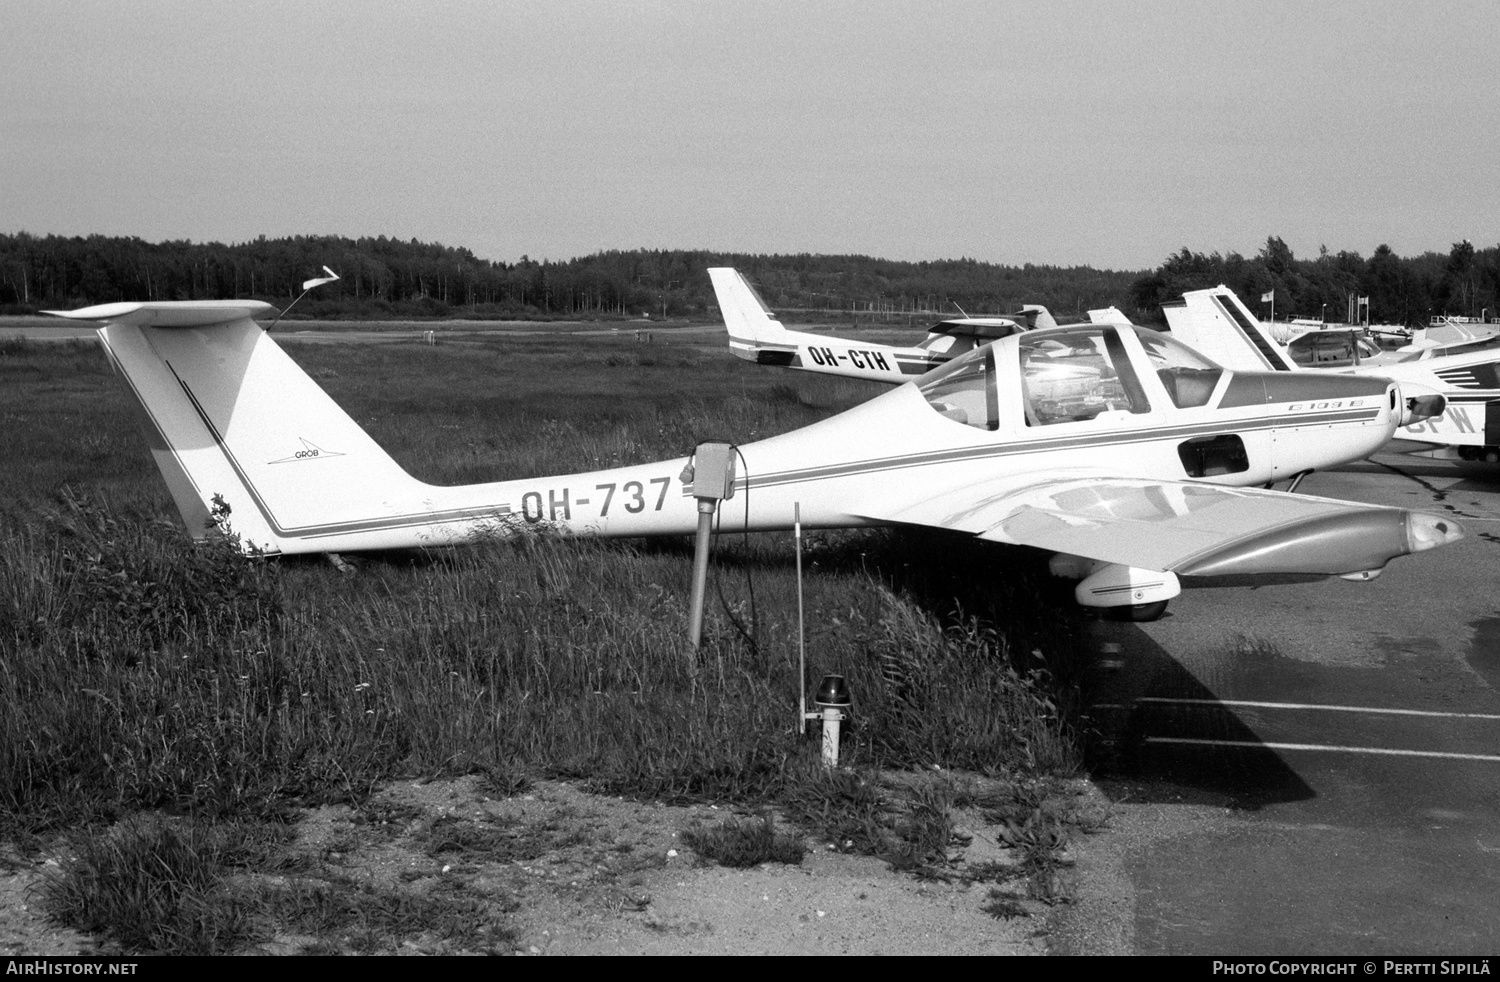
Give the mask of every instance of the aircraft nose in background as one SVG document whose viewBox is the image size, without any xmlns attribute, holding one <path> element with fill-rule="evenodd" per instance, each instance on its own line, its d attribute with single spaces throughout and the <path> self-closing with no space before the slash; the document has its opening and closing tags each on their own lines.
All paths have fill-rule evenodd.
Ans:
<svg viewBox="0 0 1500 982">
<path fill-rule="evenodd" d="M 1402 382 L 1398 386 L 1400 413 L 1399 425 L 1405 426 L 1417 421 L 1442 415 L 1446 408 L 1447 400 L 1441 393 L 1416 383 Z"/>
</svg>

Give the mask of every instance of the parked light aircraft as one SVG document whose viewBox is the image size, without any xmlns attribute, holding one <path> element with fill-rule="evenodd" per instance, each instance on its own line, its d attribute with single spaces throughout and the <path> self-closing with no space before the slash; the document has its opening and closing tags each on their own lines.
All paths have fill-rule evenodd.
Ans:
<svg viewBox="0 0 1500 982">
<path fill-rule="evenodd" d="M 1046 307 L 1026 304 L 1018 315 L 950 318 L 931 325 L 925 340 L 914 346 L 897 346 L 871 343 L 785 329 L 751 284 L 733 268 L 710 268 L 709 273 L 718 296 L 732 350 L 738 357 L 755 363 L 900 384 L 987 343 L 1024 331 L 1059 326 Z M 1091 322 L 1129 323 L 1122 313 L 1114 308 L 1090 312 Z"/>
<path fill-rule="evenodd" d="M 1412 341 L 1397 351 L 1431 351 L 1437 356 L 1473 349 L 1486 345 L 1500 345 L 1500 327 L 1490 324 L 1435 317 L 1428 327 L 1412 332 Z"/>
<path fill-rule="evenodd" d="M 1369 579 L 1391 558 L 1452 542 L 1463 532 L 1445 516 L 1246 487 L 1365 456 L 1417 411 L 1398 385 L 1384 380 L 1226 371 L 1165 336 L 1123 325 L 1091 325 L 1021 333 L 972 350 L 916 381 L 806 428 L 738 447 L 742 470 L 727 483 L 739 500 L 719 508 L 722 531 L 788 529 L 798 508 L 807 527 L 929 526 L 1057 552 L 1054 570 L 1083 578 L 1074 595 L 1085 606 L 1124 608 L 1140 619 L 1158 616 L 1180 589 L 1178 576 L 1273 573 L 1335 574 Z M 691 534 L 699 516 L 691 457 L 579 474 L 450 487 L 423 484 L 405 473 L 255 322 L 275 309 L 256 301 L 113 303 L 59 314 L 101 323 L 98 337 L 147 415 L 155 458 L 188 528 L 201 536 L 211 515 L 226 519 L 243 544 L 271 555 L 454 545 L 529 529 L 572 535 L 635 536 Z M 721 304 L 745 317 L 732 293 Z"/>
<path fill-rule="evenodd" d="M 1358 365 L 1318 370 L 1341 374 L 1392 379 L 1414 392 L 1418 387 L 1443 395 L 1447 407 L 1441 414 L 1413 421 L 1397 430 L 1396 438 L 1453 447 L 1462 459 L 1500 461 L 1500 351 L 1491 340 L 1484 340 L 1454 347 L 1403 352 L 1383 352 L 1379 357 L 1364 360 Z M 1302 370 L 1230 289 L 1222 285 L 1216 288 L 1186 292 L 1183 305 L 1165 308 L 1172 335 L 1229 368 L 1287 373 Z"/>
</svg>

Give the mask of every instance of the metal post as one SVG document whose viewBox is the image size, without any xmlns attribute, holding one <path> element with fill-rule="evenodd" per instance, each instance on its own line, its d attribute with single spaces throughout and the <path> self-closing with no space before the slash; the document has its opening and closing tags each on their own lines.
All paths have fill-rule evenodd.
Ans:
<svg viewBox="0 0 1500 982">
<path fill-rule="evenodd" d="M 713 516 L 717 506 L 717 501 L 699 497 L 693 577 L 690 606 L 690 642 L 695 649 L 701 642 L 709 547 Z"/>
<path fill-rule="evenodd" d="M 698 507 L 698 514 L 690 614 L 690 640 L 695 649 L 701 641 L 709 548 L 713 520 L 719 501 L 733 497 L 735 446 L 726 443 L 706 442 L 698 445 L 681 475 L 682 482 L 690 487 Z"/>
<path fill-rule="evenodd" d="M 805 637 L 802 568 L 802 535 L 800 521 L 800 502 L 795 502 L 794 507 L 794 534 L 796 558 L 799 660 L 799 676 L 800 690 L 798 710 L 798 729 L 801 734 L 806 735 L 807 713 L 805 659 Z"/>
</svg>

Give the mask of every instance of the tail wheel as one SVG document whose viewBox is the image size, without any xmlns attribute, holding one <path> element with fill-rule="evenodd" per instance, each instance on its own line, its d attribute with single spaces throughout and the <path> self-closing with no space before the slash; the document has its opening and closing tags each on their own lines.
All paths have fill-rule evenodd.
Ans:
<svg viewBox="0 0 1500 982">
<path fill-rule="evenodd" d="M 1149 622 L 1157 620 L 1165 613 L 1169 601 L 1161 600 L 1156 602 L 1109 608 L 1112 619 L 1133 622 Z"/>
</svg>

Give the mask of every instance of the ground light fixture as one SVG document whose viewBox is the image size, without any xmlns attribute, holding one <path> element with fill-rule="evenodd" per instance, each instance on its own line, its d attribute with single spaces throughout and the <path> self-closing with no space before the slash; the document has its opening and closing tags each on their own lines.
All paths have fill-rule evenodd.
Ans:
<svg viewBox="0 0 1500 982">
<path fill-rule="evenodd" d="M 825 767 L 834 768 L 838 763 L 841 723 L 848 718 L 848 711 L 852 703 L 850 691 L 844 675 L 826 674 L 823 678 L 813 701 L 818 711 L 806 714 L 808 719 L 821 719 L 823 728 L 822 745 L 822 759 Z"/>
</svg>

